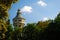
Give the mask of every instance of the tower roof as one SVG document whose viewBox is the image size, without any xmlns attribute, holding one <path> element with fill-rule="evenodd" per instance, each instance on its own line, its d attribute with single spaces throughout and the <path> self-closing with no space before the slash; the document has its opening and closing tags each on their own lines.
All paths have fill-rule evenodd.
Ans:
<svg viewBox="0 0 60 40">
<path fill-rule="evenodd" d="M 20 18 L 18 19 L 25 19 L 21 16 L 21 12 L 19 8 L 17 11 L 17 14 L 15 18 L 14 19 Z"/>
</svg>

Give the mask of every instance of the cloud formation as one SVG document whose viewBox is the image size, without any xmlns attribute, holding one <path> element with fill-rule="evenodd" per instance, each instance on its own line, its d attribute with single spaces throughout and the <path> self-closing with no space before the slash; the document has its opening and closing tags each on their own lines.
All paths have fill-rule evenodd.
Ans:
<svg viewBox="0 0 60 40">
<path fill-rule="evenodd" d="M 43 1 L 41 0 L 37 2 L 37 4 L 43 7 L 47 6 L 47 4 Z"/>
<path fill-rule="evenodd" d="M 46 17 L 45 16 L 42 20 L 42 21 L 46 21 L 50 19 Z"/>
<path fill-rule="evenodd" d="M 27 12 L 31 13 L 32 11 L 32 7 L 30 6 L 24 6 L 21 10 L 21 12 Z"/>
</svg>

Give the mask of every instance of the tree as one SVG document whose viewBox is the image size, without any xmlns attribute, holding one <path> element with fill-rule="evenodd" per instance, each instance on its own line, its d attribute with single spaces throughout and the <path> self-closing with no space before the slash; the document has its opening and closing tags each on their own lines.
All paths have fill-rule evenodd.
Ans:
<svg viewBox="0 0 60 40">
<path fill-rule="evenodd" d="M 41 28 L 42 29 L 46 28 L 47 26 L 48 28 L 48 24 L 53 20 L 49 20 L 47 21 L 39 21 L 37 24 L 37 26 Z"/>
<path fill-rule="evenodd" d="M 55 19 L 49 23 L 48 27 L 45 28 L 43 32 L 40 33 L 40 40 L 55 40 L 59 39 L 60 40 L 59 35 L 60 37 L 60 12 Z"/>
<path fill-rule="evenodd" d="M 19 28 L 15 28 L 15 30 L 13 31 L 11 36 L 12 40 L 22 40 L 21 33 L 21 29 Z"/>
<path fill-rule="evenodd" d="M 4 19 L 3 20 L 7 18 L 8 16 L 8 10 L 7 12 L 5 8 L 4 10 L 4 8 L 0 6 L 0 19 Z"/>
<path fill-rule="evenodd" d="M 13 2 L 14 3 L 19 0 L 0 0 L 0 18 L 4 19 L 2 18 L 6 19 L 8 16 L 8 12 Z"/>
<path fill-rule="evenodd" d="M 60 23 L 60 12 L 54 20 L 56 22 Z"/>
<path fill-rule="evenodd" d="M 6 23 L 5 25 L 4 20 L 0 19 L 0 39 L 4 39 L 5 37 L 5 32 L 7 31 L 6 27 Z"/>
<path fill-rule="evenodd" d="M 27 27 L 26 25 L 23 31 L 24 35 L 23 33 L 24 37 L 23 35 L 24 40 L 38 40 L 38 37 L 40 30 L 36 25 L 35 23 L 30 23 L 32 24 L 27 24 Z"/>
<path fill-rule="evenodd" d="M 11 7 L 12 4 L 17 2 L 19 0 L 0 0 L 0 6 L 7 10 Z"/>
<path fill-rule="evenodd" d="M 6 35 L 5 40 L 12 40 L 11 36 L 13 31 L 13 28 L 11 24 L 10 23 L 7 27 L 7 31 L 8 30 L 5 34 Z"/>
<path fill-rule="evenodd" d="M 6 26 L 7 28 L 6 20 L 8 20 L 8 15 L 9 17 L 8 13 L 9 9 L 10 9 L 12 4 L 18 1 L 19 0 L 0 0 L 0 39 L 4 40 L 2 39 L 5 38 L 5 33 L 7 29 Z M 1 29 L 2 29 L 2 30 L 1 31 Z"/>
</svg>

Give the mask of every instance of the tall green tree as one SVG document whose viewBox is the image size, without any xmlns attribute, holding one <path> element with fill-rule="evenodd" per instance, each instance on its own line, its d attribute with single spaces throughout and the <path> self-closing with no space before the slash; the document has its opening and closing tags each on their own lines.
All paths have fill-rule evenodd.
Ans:
<svg viewBox="0 0 60 40">
<path fill-rule="evenodd" d="M 55 19 L 51 22 L 49 23 L 48 27 L 45 28 L 43 32 L 40 33 L 40 40 L 55 40 L 59 39 L 60 40 L 59 35 L 60 37 L 60 12 Z"/>
<path fill-rule="evenodd" d="M 7 31 L 8 30 L 5 34 L 6 35 L 5 40 L 12 40 L 11 36 L 13 31 L 13 28 L 11 24 L 10 23 L 7 27 Z"/>
<path fill-rule="evenodd" d="M 21 30 L 20 28 L 15 28 L 15 29 L 12 33 L 11 37 L 12 39 L 10 40 L 22 40 L 21 33 L 22 35 Z"/>
<path fill-rule="evenodd" d="M 6 19 L 8 19 L 9 14 L 8 16 L 9 13 L 8 12 L 10 9 L 12 4 L 17 2 L 19 0 L 0 0 L 0 39 L 4 40 L 2 39 L 5 38 L 5 33 L 7 29 L 6 26 L 7 28 Z M 4 28 L 4 29 L 3 30 L 3 28 Z M 1 29 L 2 29 L 2 30 L 1 31 Z"/>
<path fill-rule="evenodd" d="M 27 24 L 27 27 L 26 25 L 23 32 L 24 34 L 23 35 L 25 36 L 23 36 L 24 40 L 38 40 L 38 35 L 40 31 L 40 30 L 36 25 L 35 23 L 30 23 L 32 24 Z"/>
</svg>

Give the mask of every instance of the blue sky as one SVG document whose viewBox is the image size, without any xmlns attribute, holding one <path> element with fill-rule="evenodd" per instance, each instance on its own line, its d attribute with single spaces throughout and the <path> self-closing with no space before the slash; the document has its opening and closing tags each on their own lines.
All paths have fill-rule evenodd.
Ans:
<svg viewBox="0 0 60 40">
<path fill-rule="evenodd" d="M 54 19 L 60 11 L 60 3 L 59 5 L 60 1 L 60 0 L 19 0 L 18 2 L 12 5 L 10 11 L 9 9 L 9 14 L 10 22 L 13 23 L 12 20 L 16 15 L 18 9 L 21 9 L 22 16 L 27 20 L 24 22 L 29 23 L 37 22 L 42 20 L 43 21 L 50 19 Z"/>
</svg>

